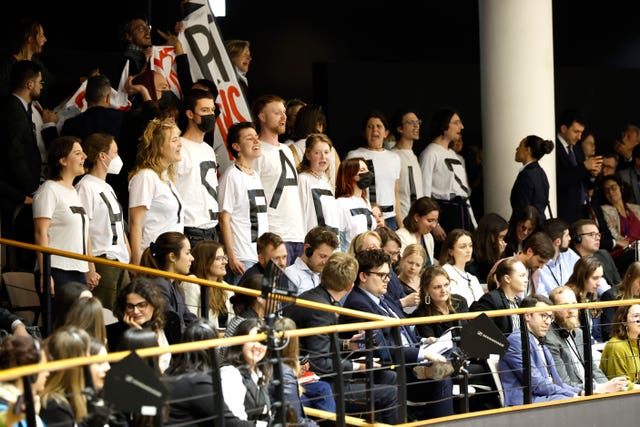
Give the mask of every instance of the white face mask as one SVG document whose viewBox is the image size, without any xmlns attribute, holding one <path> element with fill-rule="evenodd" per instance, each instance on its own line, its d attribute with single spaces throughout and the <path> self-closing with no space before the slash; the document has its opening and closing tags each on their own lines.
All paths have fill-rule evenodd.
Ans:
<svg viewBox="0 0 640 427">
<path fill-rule="evenodd" d="M 122 159 L 118 156 L 114 157 L 116 158 L 111 159 L 111 161 L 107 167 L 107 173 L 110 174 L 118 175 L 123 167 L 123 163 Z"/>
</svg>

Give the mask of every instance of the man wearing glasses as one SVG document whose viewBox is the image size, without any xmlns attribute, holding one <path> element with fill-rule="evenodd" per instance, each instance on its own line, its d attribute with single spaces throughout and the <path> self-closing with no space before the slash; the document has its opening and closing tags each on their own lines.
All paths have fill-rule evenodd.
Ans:
<svg viewBox="0 0 640 427">
<path fill-rule="evenodd" d="M 554 319 L 553 311 L 549 310 L 535 313 L 525 313 L 524 317 L 529 335 L 529 341 L 531 376 L 531 403 L 565 399 L 583 394 L 580 387 L 575 387 L 563 382 L 555 366 L 553 358 L 549 350 L 544 344 L 547 333 Z M 515 331 L 508 336 L 509 347 L 499 363 L 499 374 L 505 394 L 505 406 L 523 405 L 524 401 L 524 388 L 522 346 L 522 337 L 520 331 Z M 534 294 L 523 299 L 520 308 L 552 306 L 552 302 L 545 296 Z"/>
<path fill-rule="evenodd" d="M 582 219 L 573 223 L 571 229 L 571 239 L 574 246 L 574 250 L 582 257 L 593 255 L 599 259 L 602 263 L 604 276 L 597 290 L 598 297 L 610 287 L 620 283 L 621 277 L 615 262 L 610 252 L 601 248 L 601 240 L 603 236 L 595 222 L 587 219 Z"/>
</svg>

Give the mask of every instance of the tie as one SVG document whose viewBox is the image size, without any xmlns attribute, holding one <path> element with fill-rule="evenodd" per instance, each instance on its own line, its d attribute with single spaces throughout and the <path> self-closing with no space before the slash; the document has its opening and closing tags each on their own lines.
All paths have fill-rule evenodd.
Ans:
<svg viewBox="0 0 640 427">
<path fill-rule="evenodd" d="M 573 148 L 573 146 L 572 145 L 568 145 L 568 150 L 569 160 L 572 166 L 577 166 L 577 162 Z"/>
<path fill-rule="evenodd" d="M 413 345 L 414 341 L 412 336 L 410 332 L 405 325 L 400 325 L 400 329 L 403 340 L 403 345 Z M 390 307 L 382 295 L 380 298 L 380 304 L 384 311 L 388 313 L 389 317 L 399 318 L 395 311 Z"/>
</svg>

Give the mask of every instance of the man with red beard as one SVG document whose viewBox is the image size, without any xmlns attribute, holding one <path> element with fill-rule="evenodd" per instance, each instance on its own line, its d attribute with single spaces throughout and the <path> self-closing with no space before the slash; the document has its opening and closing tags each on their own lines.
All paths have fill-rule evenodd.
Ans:
<svg viewBox="0 0 640 427">
<path fill-rule="evenodd" d="M 551 325 L 547 334 L 545 343 L 553 358 L 555 366 L 563 382 L 575 387 L 584 388 L 585 373 L 584 364 L 583 332 L 580 328 L 580 322 L 578 318 L 578 309 L 569 308 L 554 310 L 555 320 Z M 619 391 L 623 388 L 627 381 L 625 377 L 618 377 L 608 381 L 606 376 L 594 361 L 592 368 L 592 379 L 594 383 L 593 389 L 595 394 Z M 575 294 L 572 289 L 566 286 L 558 286 L 551 291 L 549 297 L 554 305 L 569 304 L 576 304 L 577 302 Z"/>
</svg>

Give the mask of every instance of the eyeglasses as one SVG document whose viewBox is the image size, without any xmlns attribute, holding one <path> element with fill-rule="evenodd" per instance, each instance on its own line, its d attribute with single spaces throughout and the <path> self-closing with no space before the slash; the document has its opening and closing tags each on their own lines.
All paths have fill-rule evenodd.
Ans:
<svg viewBox="0 0 640 427">
<path fill-rule="evenodd" d="M 614 185 L 603 187 L 604 192 L 607 193 L 611 192 L 616 191 L 620 188 L 619 185 L 615 184 Z"/>
<path fill-rule="evenodd" d="M 413 126 L 418 126 L 422 125 L 423 122 L 422 119 L 417 119 L 419 120 L 408 120 L 403 124 Z"/>
<path fill-rule="evenodd" d="M 221 256 L 217 256 L 216 255 L 215 260 L 219 262 L 225 261 L 228 261 L 228 257 L 227 255 L 223 255 Z"/>
<path fill-rule="evenodd" d="M 390 279 L 390 273 L 378 272 L 377 272 L 370 271 L 365 273 L 370 275 L 372 274 L 376 275 L 383 281 L 391 280 Z"/>
<path fill-rule="evenodd" d="M 543 322 L 548 322 L 550 323 L 554 321 L 554 315 L 547 313 L 537 313 L 541 316 L 540 317 Z"/>
<path fill-rule="evenodd" d="M 598 232 L 590 232 L 588 233 L 581 233 L 578 235 L 583 236 L 588 236 L 595 239 L 595 238 L 600 239 L 602 234 Z"/>
<path fill-rule="evenodd" d="M 125 305 L 125 309 L 128 311 L 133 311 L 137 308 L 140 312 L 141 311 L 147 308 L 149 304 L 147 301 L 142 301 L 140 302 L 135 304 L 127 303 Z"/>
</svg>

